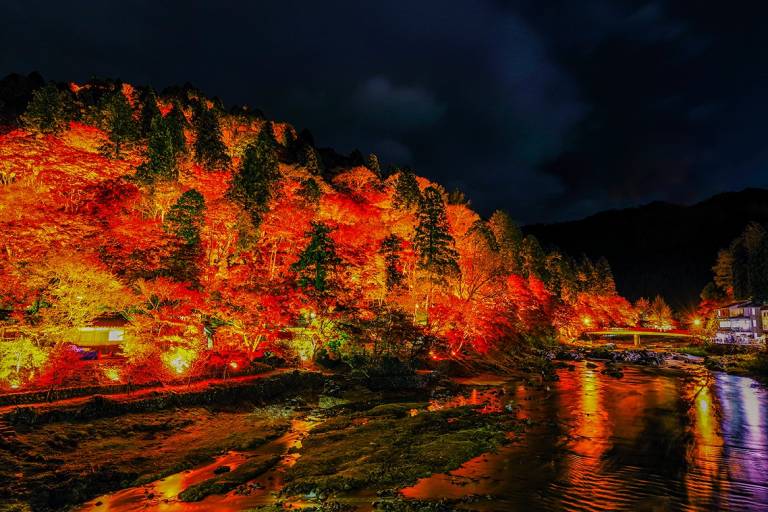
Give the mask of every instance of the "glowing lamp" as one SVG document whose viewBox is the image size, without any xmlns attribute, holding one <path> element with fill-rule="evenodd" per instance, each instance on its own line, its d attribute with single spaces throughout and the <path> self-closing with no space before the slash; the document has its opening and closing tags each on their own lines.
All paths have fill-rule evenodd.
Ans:
<svg viewBox="0 0 768 512">
<path fill-rule="evenodd" d="M 237 370 L 239 366 L 237 362 L 235 361 L 231 361 L 229 364 L 229 366 L 233 369 Z"/>
<path fill-rule="evenodd" d="M 119 381 L 120 379 L 120 373 L 118 369 L 113 367 L 109 367 L 111 368 L 105 368 L 104 373 L 105 377 L 110 380 L 114 382 Z"/>
<path fill-rule="evenodd" d="M 702 320 L 699 318 L 694 318 L 693 323 L 694 326 L 696 327 L 700 327 L 702 323 Z"/>
<path fill-rule="evenodd" d="M 170 360 L 169 365 L 173 368 L 175 372 L 179 374 L 183 373 L 186 368 L 188 367 L 189 363 L 182 357 L 184 356 L 179 355 Z"/>
<path fill-rule="evenodd" d="M 190 368 L 191 363 L 195 358 L 195 351 L 181 348 L 177 348 L 174 350 L 165 354 L 164 359 L 165 363 L 177 374 L 181 375 Z"/>
<path fill-rule="evenodd" d="M 583 325 L 587 326 L 587 327 L 591 326 L 592 322 L 591 318 L 587 316 L 582 317 L 582 321 Z"/>
</svg>

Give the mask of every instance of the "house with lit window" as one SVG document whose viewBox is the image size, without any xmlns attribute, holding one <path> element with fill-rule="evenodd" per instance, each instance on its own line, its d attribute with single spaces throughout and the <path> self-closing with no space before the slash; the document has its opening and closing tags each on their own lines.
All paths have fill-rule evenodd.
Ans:
<svg viewBox="0 0 768 512">
<path fill-rule="evenodd" d="M 715 343 L 728 344 L 753 344 L 764 343 L 768 332 L 768 307 L 752 301 L 740 301 L 725 306 L 716 310 L 716 318 L 718 322 L 718 328 L 714 339 Z"/>
</svg>

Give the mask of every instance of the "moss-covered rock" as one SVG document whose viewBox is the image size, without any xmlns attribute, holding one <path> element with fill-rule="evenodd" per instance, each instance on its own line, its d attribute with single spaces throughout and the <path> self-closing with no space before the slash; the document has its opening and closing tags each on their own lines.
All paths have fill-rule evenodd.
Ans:
<svg viewBox="0 0 768 512">
<path fill-rule="evenodd" d="M 263 456 L 253 457 L 232 471 L 222 473 L 218 476 L 211 478 L 200 483 L 189 487 L 180 493 L 178 497 L 180 501 L 191 502 L 201 501 L 206 497 L 213 494 L 225 494 L 243 484 L 254 479 L 273 467 L 280 461 L 280 455 L 261 455 Z"/>
<path fill-rule="evenodd" d="M 435 411 L 426 411 L 410 416 L 414 403 L 381 405 L 366 413 L 357 413 L 346 418 L 332 418 L 332 428 L 322 425 L 314 430 L 308 439 L 304 441 L 300 458 L 287 474 L 286 494 L 327 494 L 364 488 L 374 490 L 406 485 L 431 474 L 455 469 L 468 460 L 482 453 L 492 451 L 508 440 L 507 432 L 515 428 L 515 421 L 511 416 L 504 414 L 483 415 L 467 407 Z"/>
</svg>

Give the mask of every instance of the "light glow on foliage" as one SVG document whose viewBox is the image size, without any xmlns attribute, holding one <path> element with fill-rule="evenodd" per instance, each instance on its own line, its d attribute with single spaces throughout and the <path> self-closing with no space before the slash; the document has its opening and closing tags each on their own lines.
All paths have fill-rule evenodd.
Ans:
<svg viewBox="0 0 768 512">
<path fill-rule="evenodd" d="M 71 106 L 94 112 L 87 122 L 56 118 L 55 135 L 30 137 L 45 130 L 39 121 L 0 135 L 0 310 L 11 311 L 0 323 L 0 388 L 62 385 L 83 368 L 90 369 L 93 349 L 118 343 L 125 360 L 96 371 L 98 380 L 145 382 L 191 378 L 249 368 L 250 361 L 268 353 L 286 361 L 408 359 L 500 358 L 533 339 L 556 337 L 569 341 L 596 327 L 629 326 L 638 324 L 639 310 L 617 294 L 608 266 L 545 250 L 501 211 L 485 220 L 460 197 L 405 169 L 382 178 L 377 160 L 327 173 L 312 143 L 289 126 L 225 113 L 200 96 L 204 112 L 168 97 L 156 98 L 157 110 L 127 83 L 106 96 L 115 108 L 92 104 L 91 85 L 71 85 Z M 667 323 L 669 315 L 659 302 L 646 322 Z M 77 334 L 85 330 L 104 334 L 87 340 Z M 118 134 L 115 120 L 125 121 L 130 129 Z M 176 123 L 173 132 L 154 114 Z M 71 344 L 83 347 L 76 352 L 56 348 Z M 108 332 L 125 332 L 119 340 Z M 54 94 L 40 101 L 58 101 Z"/>
<path fill-rule="evenodd" d="M 105 377 L 110 381 L 117 382 L 121 380 L 120 372 L 119 368 L 115 367 L 106 367 L 103 372 Z"/>
<path fill-rule="evenodd" d="M 178 375 L 181 375 L 190 369 L 191 365 L 197 357 L 197 354 L 195 350 L 181 347 L 176 347 L 163 355 L 163 360 L 170 369 Z"/>
</svg>

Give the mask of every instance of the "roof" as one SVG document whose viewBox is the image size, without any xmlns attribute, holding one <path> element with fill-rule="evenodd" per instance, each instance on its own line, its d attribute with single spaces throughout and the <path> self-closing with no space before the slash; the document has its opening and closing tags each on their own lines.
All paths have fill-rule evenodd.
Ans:
<svg viewBox="0 0 768 512">
<path fill-rule="evenodd" d="M 128 321 L 122 315 L 116 314 L 111 315 L 102 315 L 98 317 L 91 322 L 91 326 L 98 327 L 122 327 L 128 324 Z"/>
<path fill-rule="evenodd" d="M 764 304 L 748 299 L 750 300 L 745 300 L 734 302 L 723 306 L 719 309 L 728 308 L 738 308 L 753 307 L 757 307 L 761 308 L 766 306 Z"/>
</svg>

